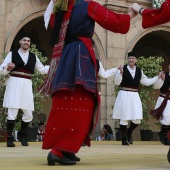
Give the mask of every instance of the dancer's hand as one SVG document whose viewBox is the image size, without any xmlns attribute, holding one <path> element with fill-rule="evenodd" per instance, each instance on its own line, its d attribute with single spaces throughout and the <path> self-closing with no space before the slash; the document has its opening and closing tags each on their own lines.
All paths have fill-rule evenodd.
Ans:
<svg viewBox="0 0 170 170">
<path fill-rule="evenodd" d="M 161 79 L 164 80 L 165 80 L 165 75 L 164 71 L 161 75 Z"/>
<path fill-rule="evenodd" d="M 135 17 L 137 14 L 132 8 L 131 5 L 128 9 L 128 14 L 129 14 L 131 19 Z"/>
<path fill-rule="evenodd" d="M 132 8 L 135 12 L 140 14 L 141 15 L 142 15 L 142 11 L 145 9 L 143 8 L 139 5 L 140 4 L 134 3 L 132 4 Z"/>
<path fill-rule="evenodd" d="M 164 80 L 165 76 L 164 78 L 164 72 L 162 70 L 160 73 L 159 71 L 158 78 L 160 78 Z"/>
<path fill-rule="evenodd" d="M 120 74 L 123 74 L 123 66 L 121 64 L 118 69 L 120 70 Z"/>
<path fill-rule="evenodd" d="M 57 0 L 52 0 L 55 5 L 56 1 Z"/>
<path fill-rule="evenodd" d="M 15 69 L 15 64 L 11 62 L 9 64 L 8 62 L 7 69 L 9 71 L 11 71 L 14 67 Z"/>
</svg>

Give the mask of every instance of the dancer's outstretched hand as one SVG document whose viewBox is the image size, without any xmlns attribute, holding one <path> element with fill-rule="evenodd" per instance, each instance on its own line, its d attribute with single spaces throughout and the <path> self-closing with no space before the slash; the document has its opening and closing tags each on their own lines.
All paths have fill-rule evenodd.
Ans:
<svg viewBox="0 0 170 170">
<path fill-rule="evenodd" d="M 142 11 L 145 9 L 143 8 L 139 5 L 140 4 L 134 3 L 133 2 L 132 7 L 133 10 L 141 15 L 142 15 Z"/>
<path fill-rule="evenodd" d="M 14 68 L 15 68 L 15 64 L 11 62 L 9 63 L 8 64 L 7 70 L 10 71 Z"/>
<path fill-rule="evenodd" d="M 57 0 L 52 0 L 55 5 L 56 1 Z"/>
<path fill-rule="evenodd" d="M 135 17 L 137 14 L 132 8 L 131 5 L 128 9 L 128 14 L 129 14 L 131 19 Z"/>
</svg>

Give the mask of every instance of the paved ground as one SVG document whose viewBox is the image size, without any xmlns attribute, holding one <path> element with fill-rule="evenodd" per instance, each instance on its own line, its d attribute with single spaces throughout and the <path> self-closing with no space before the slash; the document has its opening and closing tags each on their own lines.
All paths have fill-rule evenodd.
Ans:
<svg viewBox="0 0 170 170">
<path fill-rule="evenodd" d="M 46 157 L 49 151 L 41 149 L 41 143 L 37 142 L 29 142 L 30 146 L 26 147 L 21 146 L 19 142 L 16 142 L 16 148 L 7 148 L 5 143 L 0 143 L 0 170 L 147 170 L 145 169 L 152 170 L 170 170 L 170 165 L 168 162 L 166 157 L 168 149 L 168 146 L 161 145 L 159 142 L 136 142 L 130 146 L 122 146 L 119 141 L 115 141 L 109 142 L 105 141 L 103 142 L 97 141 L 93 141 L 90 148 L 86 147 L 82 147 L 80 151 L 77 155 L 82 158 L 80 162 L 73 166 L 61 166 L 57 164 L 54 166 L 47 166 Z"/>
</svg>

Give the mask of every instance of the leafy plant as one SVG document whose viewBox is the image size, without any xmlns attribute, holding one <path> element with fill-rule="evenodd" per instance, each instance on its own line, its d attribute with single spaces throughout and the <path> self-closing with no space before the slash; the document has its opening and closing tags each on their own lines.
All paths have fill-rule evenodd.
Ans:
<svg viewBox="0 0 170 170">
<path fill-rule="evenodd" d="M 140 89 L 139 94 L 142 102 L 143 112 L 143 120 L 142 120 L 140 125 L 143 130 L 146 129 L 151 130 L 150 123 L 149 121 L 151 116 L 150 115 L 150 110 L 154 108 L 155 106 L 156 101 L 155 98 L 155 91 L 152 86 L 148 86 L 140 85 Z M 157 75 L 162 69 L 162 65 L 163 61 L 164 61 L 162 57 L 155 57 L 151 56 L 147 58 L 143 57 L 138 58 L 137 65 L 143 72 L 147 77 L 151 78 Z"/>
<path fill-rule="evenodd" d="M 35 71 L 32 80 L 33 87 L 34 105 L 35 110 L 33 114 L 38 113 L 42 110 L 43 106 L 41 103 L 41 102 L 44 98 L 44 97 L 40 92 L 39 94 L 38 89 L 43 82 L 45 75 L 41 75 L 36 69 Z M 5 83 L 7 76 L 3 75 L 0 75 L 0 83 L 1 81 L 0 88 L 0 123 L 2 128 L 5 129 L 6 127 L 6 110 L 7 109 L 3 108 L 3 101 L 5 89 Z M 40 51 L 38 51 L 37 47 L 36 49 L 36 45 L 32 44 L 29 50 L 31 52 L 35 54 L 40 60 L 43 64 L 47 61 L 47 57 L 44 57 Z M 19 110 L 19 111 L 16 122 L 14 129 L 17 130 L 21 129 L 20 128 L 20 124 L 23 112 L 21 111 L 23 110 Z M 5 58 L 6 54 L 7 53 L 4 53 L 3 58 Z"/>
</svg>

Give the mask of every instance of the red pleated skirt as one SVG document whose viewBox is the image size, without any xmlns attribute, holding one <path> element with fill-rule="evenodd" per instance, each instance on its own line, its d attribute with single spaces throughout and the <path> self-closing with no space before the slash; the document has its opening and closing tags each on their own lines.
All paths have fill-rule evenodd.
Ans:
<svg viewBox="0 0 170 170">
<path fill-rule="evenodd" d="M 80 148 L 87 137 L 89 132 L 90 131 L 92 127 L 92 123 L 96 100 L 93 93 L 86 90 L 81 85 L 77 86 L 75 91 L 66 91 L 64 90 L 56 92 L 53 96 L 52 103 L 52 108 L 46 126 L 44 139 L 42 147 L 44 149 L 49 149 L 53 148 L 58 150 L 70 152 L 77 153 Z"/>
</svg>

